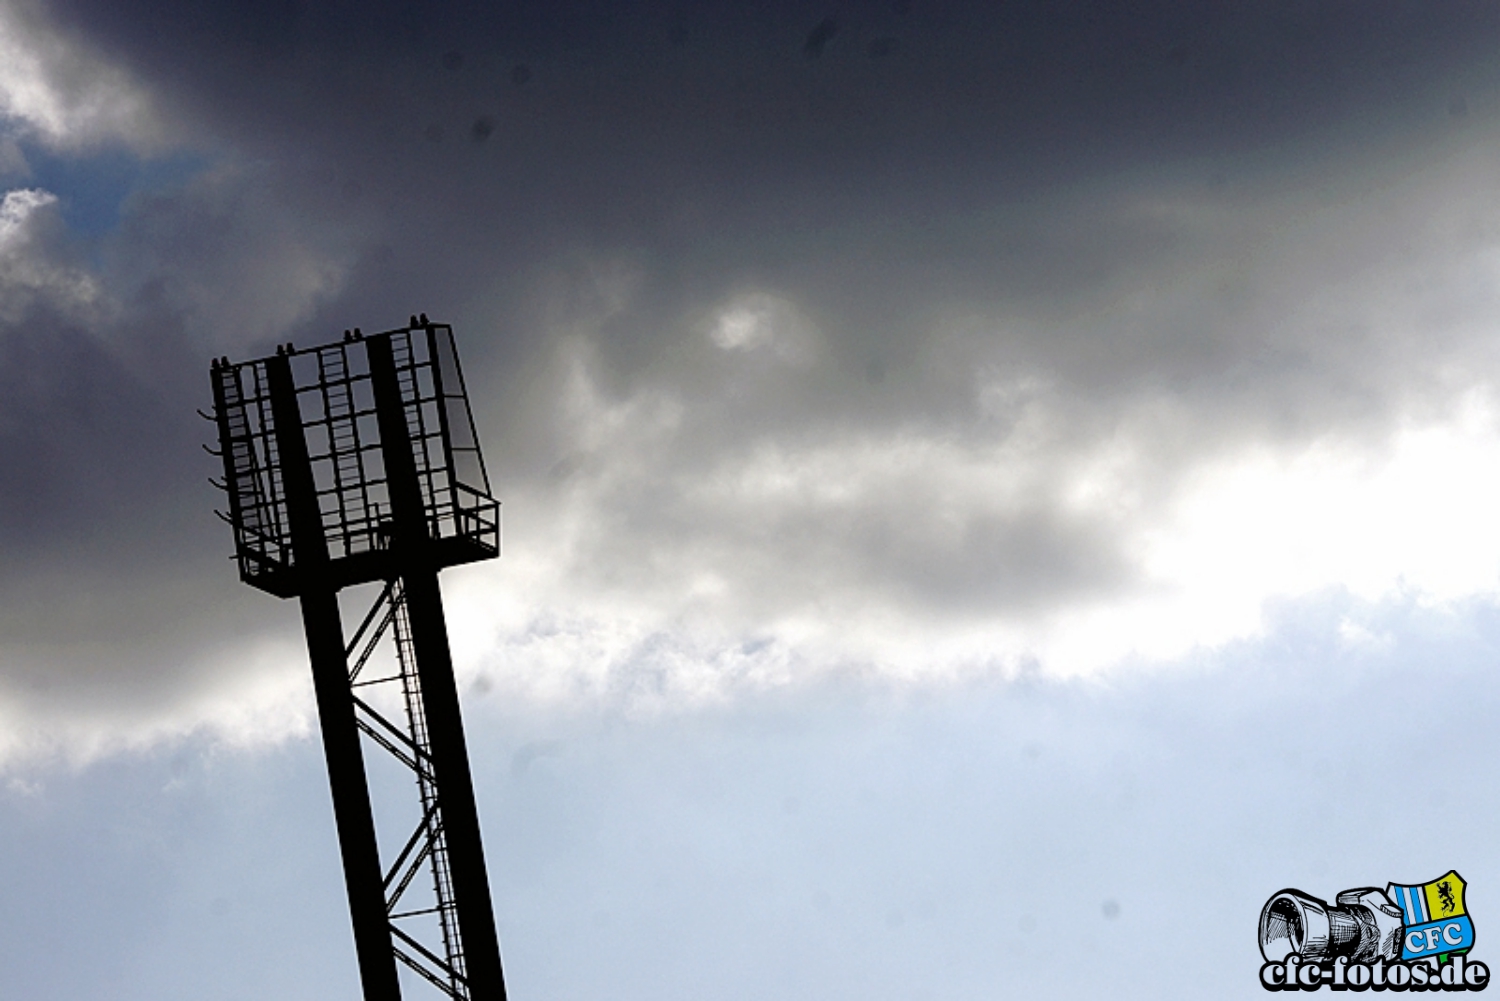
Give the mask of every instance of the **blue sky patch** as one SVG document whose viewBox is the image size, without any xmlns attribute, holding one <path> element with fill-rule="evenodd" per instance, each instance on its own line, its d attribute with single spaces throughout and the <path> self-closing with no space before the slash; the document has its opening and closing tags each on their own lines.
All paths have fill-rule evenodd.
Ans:
<svg viewBox="0 0 1500 1001">
<path fill-rule="evenodd" d="M 55 153 L 23 142 L 22 148 L 30 169 L 27 186 L 42 188 L 58 196 L 58 207 L 67 226 L 76 233 L 96 237 L 112 230 L 119 224 L 123 203 L 134 192 L 175 187 L 206 167 L 208 159 L 200 154 L 178 154 L 157 159 L 145 159 L 123 150 L 113 150 L 81 156 Z"/>
</svg>

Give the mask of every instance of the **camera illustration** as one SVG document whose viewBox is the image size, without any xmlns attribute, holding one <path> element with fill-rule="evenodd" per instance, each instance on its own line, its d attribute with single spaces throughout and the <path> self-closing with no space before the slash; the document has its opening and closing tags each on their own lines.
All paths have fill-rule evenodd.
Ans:
<svg viewBox="0 0 1500 1001">
<path fill-rule="evenodd" d="M 1280 962 L 1295 953 L 1305 962 L 1317 962 L 1344 957 L 1351 963 L 1369 963 L 1378 959 L 1397 960 L 1402 954 L 1403 913 L 1382 890 L 1375 888 L 1356 888 L 1339 892 L 1333 905 L 1294 889 L 1285 889 L 1272 896 L 1262 910 L 1259 925 L 1260 948 L 1266 962 Z"/>
</svg>

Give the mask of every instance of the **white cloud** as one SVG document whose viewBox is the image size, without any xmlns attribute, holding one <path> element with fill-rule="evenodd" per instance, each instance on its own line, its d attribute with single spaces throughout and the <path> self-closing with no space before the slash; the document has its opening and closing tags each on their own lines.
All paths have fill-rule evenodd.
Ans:
<svg viewBox="0 0 1500 1001">
<path fill-rule="evenodd" d="M 149 146 L 162 138 L 162 129 L 143 90 L 125 72 L 75 38 L 67 38 L 48 25 L 41 9 L 22 0 L 0 3 L 0 111 L 50 143 L 63 148 L 77 148 L 108 140 L 123 141 L 135 147 Z"/>
<path fill-rule="evenodd" d="M 50 193 L 39 189 L 19 189 L 7 192 L 0 206 L 0 241 L 15 241 L 26 220 L 36 209 L 56 202 L 56 197 Z"/>
<path fill-rule="evenodd" d="M 817 336 L 813 324 L 787 299 L 764 292 L 756 292 L 736 296 L 717 310 L 708 335 L 716 346 L 728 352 L 768 349 L 777 357 L 785 361 L 805 364 L 811 361 Z"/>
<path fill-rule="evenodd" d="M 222 747 L 241 749 L 273 746 L 310 733 L 315 717 L 310 678 L 301 646 L 280 637 L 246 642 L 245 648 L 223 649 L 203 657 L 202 674 L 170 696 L 145 707 L 132 698 L 107 699 L 81 706 L 64 692 L 38 695 L 10 685 L 0 702 L 0 770 L 28 769 L 47 762 L 61 762 L 74 769 L 113 755 L 142 751 L 195 736 Z M 5 652 L 8 669 L 17 670 L 25 652 L 12 649 Z M 101 663 L 109 663 L 110 652 L 103 644 L 94 650 Z M 43 662 L 37 670 L 44 675 L 48 666 Z"/>
<path fill-rule="evenodd" d="M 50 245 L 45 228 L 57 197 L 41 189 L 15 189 L 5 193 L 0 202 L 0 321 L 15 322 L 37 298 L 44 298 L 67 315 L 80 315 L 90 310 L 100 298 L 100 285 L 92 275 L 61 260 Z"/>
<path fill-rule="evenodd" d="M 1500 524 L 1493 515 L 1500 500 L 1500 429 L 1489 394 L 1469 392 L 1451 419 L 1402 427 L 1384 447 L 1375 450 L 1331 437 L 1290 456 L 1269 451 L 1219 460 L 1193 478 L 1166 529 L 1154 539 L 1148 561 L 1152 578 L 1200 593 L 1203 602 L 1239 604 L 1260 595 L 1297 595 L 1336 585 L 1372 602 L 1401 591 L 1437 603 L 1500 591 Z"/>
</svg>

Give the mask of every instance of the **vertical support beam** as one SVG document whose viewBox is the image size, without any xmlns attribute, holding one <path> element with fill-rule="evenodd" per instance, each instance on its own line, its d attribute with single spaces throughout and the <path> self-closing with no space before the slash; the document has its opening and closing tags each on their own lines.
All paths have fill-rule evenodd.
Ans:
<svg viewBox="0 0 1500 1001">
<path fill-rule="evenodd" d="M 440 592 L 406 418 L 389 334 L 365 338 L 390 503 L 395 523 L 392 544 L 403 583 L 432 756 L 438 802 L 450 861 L 457 917 L 472 1001 L 505 1001 L 506 995 L 470 767 Z"/>
<path fill-rule="evenodd" d="M 370 800 L 351 691 L 337 591 L 328 574 L 329 557 L 288 357 L 279 354 L 266 362 L 276 441 L 287 508 L 304 628 L 308 645 L 356 947 L 365 1001 L 400 1001 L 400 989 L 384 897 L 383 882 Z"/>
</svg>

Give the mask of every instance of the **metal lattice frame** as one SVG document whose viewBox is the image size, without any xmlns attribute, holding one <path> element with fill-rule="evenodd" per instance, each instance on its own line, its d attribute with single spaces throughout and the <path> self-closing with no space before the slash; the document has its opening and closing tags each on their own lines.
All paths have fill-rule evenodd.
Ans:
<svg viewBox="0 0 1500 1001">
<path fill-rule="evenodd" d="M 350 333 L 343 342 L 301 351 L 281 351 L 289 360 L 323 528 L 333 572 L 340 587 L 389 577 L 382 555 L 389 547 L 392 509 L 364 338 Z M 443 566 L 487 559 L 499 554 L 499 504 L 492 498 L 450 326 L 427 324 L 388 332 L 395 368 L 430 538 L 444 545 Z M 212 370 L 229 508 L 224 518 L 234 527 L 240 577 L 246 583 L 285 598 L 296 593 L 295 561 L 278 452 L 267 358 L 243 363 L 216 362 Z"/>
<path fill-rule="evenodd" d="M 376 686 L 399 687 L 406 725 L 396 724 L 355 694 L 356 726 L 376 745 L 411 772 L 418 788 L 421 816 L 402 848 L 384 869 L 386 907 L 392 934 L 403 944 L 393 946 L 398 959 L 456 1001 L 470 1001 L 445 834 L 419 677 L 415 665 L 404 593 L 399 582 L 392 581 L 381 592 L 348 647 L 351 690 Z M 400 904 L 424 867 L 432 880 L 434 906 L 402 910 Z M 388 635 L 394 645 L 396 669 L 392 674 L 370 677 L 362 676 L 378 646 Z M 427 919 L 429 940 L 434 919 L 440 946 L 423 945 L 422 919 Z"/>
</svg>

